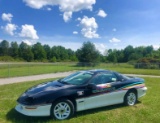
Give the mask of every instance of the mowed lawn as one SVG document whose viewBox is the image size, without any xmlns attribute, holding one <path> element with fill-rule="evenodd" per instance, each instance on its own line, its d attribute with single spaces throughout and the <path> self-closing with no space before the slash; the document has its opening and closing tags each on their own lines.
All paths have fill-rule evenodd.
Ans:
<svg viewBox="0 0 160 123">
<path fill-rule="evenodd" d="M 135 69 L 134 66 L 126 63 L 122 64 L 108 64 L 102 63 L 99 65 L 95 67 L 91 67 L 85 66 L 86 67 L 76 66 L 76 63 L 58 63 L 54 64 L 42 63 L 25 63 L 21 64 L 15 63 L 17 64 L 0 64 L 0 78 L 14 77 L 19 76 L 25 76 L 41 74 L 51 73 L 62 72 L 76 70 L 96 69 L 104 69 L 113 70 L 121 73 L 130 74 L 137 74 L 154 75 L 160 75 L 160 70 L 158 69 Z"/>
<path fill-rule="evenodd" d="M 138 103 L 134 106 L 125 106 L 122 104 L 111 106 L 106 106 L 106 107 L 89 110 L 76 113 L 73 118 L 69 119 L 70 120 L 58 121 L 54 120 L 49 117 L 28 117 L 20 114 L 15 111 L 14 108 L 16 105 L 16 99 L 27 89 L 32 86 L 46 81 L 51 80 L 52 79 L 45 80 L 28 82 L 22 83 L 18 83 L 7 85 L 0 86 L 0 123 L 52 123 L 159 123 L 160 121 L 160 79 L 158 78 L 144 78 L 146 81 L 146 85 L 148 89 L 146 96 L 140 98 Z"/>
</svg>

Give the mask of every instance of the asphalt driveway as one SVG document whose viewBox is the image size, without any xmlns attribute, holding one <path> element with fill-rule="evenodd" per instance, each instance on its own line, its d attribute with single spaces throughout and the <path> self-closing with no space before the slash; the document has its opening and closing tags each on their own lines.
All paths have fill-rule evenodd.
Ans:
<svg viewBox="0 0 160 123">
<path fill-rule="evenodd" d="M 72 71 L 68 72 L 62 72 L 58 73 L 46 74 L 38 75 L 26 76 L 20 77 L 6 78 L 1 78 L 0 81 L 0 85 L 11 84 L 12 83 L 16 83 L 30 81 L 39 80 L 44 79 L 55 78 L 64 77 L 71 74 L 72 73 L 74 72 Z"/>
</svg>

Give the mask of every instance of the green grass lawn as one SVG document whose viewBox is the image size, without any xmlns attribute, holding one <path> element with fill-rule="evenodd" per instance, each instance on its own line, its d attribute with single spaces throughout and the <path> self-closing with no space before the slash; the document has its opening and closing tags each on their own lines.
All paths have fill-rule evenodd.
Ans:
<svg viewBox="0 0 160 123">
<path fill-rule="evenodd" d="M 45 80 L 28 82 L 22 83 L 18 83 L 7 85 L 0 86 L 0 123 L 44 123 L 95 123 L 159 123 L 160 121 L 160 90 L 159 92 L 160 84 L 160 79 L 158 78 L 144 78 L 146 81 L 146 85 L 148 89 L 146 96 L 140 98 L 138 103 L 134 106 L 125 106 L 121 104 L 112 106 L 106 106 L 106 107 L 89 110 L 76 113 L 73 118 L 69 119 L 70 120 L 58 121 L 53 120 L 49 117 L 28 117 L 20 114 L 13 109 L 16 105 L 16 100 L 25 90 L 34 85 L 40 83 L 47 81 L 52 79 Z"/>
<path fill-rule="evenodd" d="M 25 76 L 41 74 L 51 73 L 60 72 L 76 70 L 96 69 L 105 69 L 117 71 L 121 73 L 132 74 L 137 74 L 154 75 L 160 75 L 160 70 L 156 69 L 135 69 L 132 65 L 126 64 L 104 64 L 104 63 L 99 65 L 95 67 L 78 67 L 77 68 L 76 63 L 59 63 L 55 64 L 41 63 L 30 63 L 20 64 L 16 63 L 18 64 L 0 64 L 0 78 L 12 77 L 21 76 Z"/>
</svg>

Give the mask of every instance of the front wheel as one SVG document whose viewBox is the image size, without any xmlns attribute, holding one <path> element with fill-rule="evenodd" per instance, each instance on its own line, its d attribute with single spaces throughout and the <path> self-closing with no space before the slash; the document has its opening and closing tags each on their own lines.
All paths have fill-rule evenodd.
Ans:
<svg viewBox="0 0 160 123">
<path fill-rule="evenodd" d="M 135 105 L 137 101 L 137 95 L 135 91 L 130 91 L 128 92 L 127 92 L 124 98 L 124 103 L 129 106 Z"/>
<path fill-rule="evenodd" d="M 52 104 L 51 111 L 51 117 L 56 118 L 54 119 L 62 120 L 70 118 L 74 113 L 74 107 L 73 103 L 69 100 L 65 99 L 60 99 L 62 100 L 59 100 Z"/>
</svg>

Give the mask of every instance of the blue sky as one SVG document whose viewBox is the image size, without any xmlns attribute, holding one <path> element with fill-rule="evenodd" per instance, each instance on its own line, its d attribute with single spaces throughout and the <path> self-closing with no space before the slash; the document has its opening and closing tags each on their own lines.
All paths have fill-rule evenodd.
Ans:
<svg viewBox="0 0 160 123">
<path fill-rule="evenodd" d="M 160 47 L 160 0 L 145 1 L 147 0 L 0 0 L 0 40 L 16 41 L 19 43 L 23 41 L 29 44 L 33 44 L 37 42 L 41 42 L 43 44 L 49 44 L 50 46 L 57 45 L 61 45 L 67 48 L 70 48 L 74 50 L 81 47 L 84 41 L 90 41 L 94 43 L 97 48 L 103 53 L 105 49 L 120 49 L 124 48 L 128 45 L 139 46 L 145 46 L 152 45 L 156 48 Z"/>
</svg>

